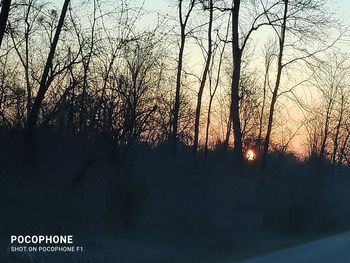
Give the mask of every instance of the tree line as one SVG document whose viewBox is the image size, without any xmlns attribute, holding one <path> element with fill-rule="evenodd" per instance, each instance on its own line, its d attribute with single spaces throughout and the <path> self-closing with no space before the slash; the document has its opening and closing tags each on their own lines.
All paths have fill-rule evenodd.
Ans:
<svg viewBox="0 0 350 263">
<path fill-rule="evenodd" d="M 7 131 L 22 130 L 29 141 L 39 127 L 54 127 L 62 131 L 89 138 L 109 138 L 123 147 L 142 141 L 153 146 L 168 142 L 175 152 L 179 144 L 191 145 L 194 155 L 201 148 L 207 158 L 209 149 L 222 145 L 225 151 L 232 147 L 237 159 L 243 161 L 245 149 L 254 148 L 260 153 L 264 164 L 270 151 L 288 152 L 292 140 L 303 131 L 307 155 L 329 160 L 335 165 L 349 162 L 350 119 L 348 109 L 349 57 L 338 45 L 346 38 L 347 28 L 325 0 L 179 0 L 169 1 L 173 15 L 145 9 L 144 3 L 123 0 L 118 2 L 97 0 L 63 1 L 61 10 L 53 3 L 37 0 L 3 0 L 1 4 L 0 23 L 0 121 L 1 129 Z M 289 127 L 287 107 L 300 108 L 303 115 L 293 129 Z"/>
</svg>

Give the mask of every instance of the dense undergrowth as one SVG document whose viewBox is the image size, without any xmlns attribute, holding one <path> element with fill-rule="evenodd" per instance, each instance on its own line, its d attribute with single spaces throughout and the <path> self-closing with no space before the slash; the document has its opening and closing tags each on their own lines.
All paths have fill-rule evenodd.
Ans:
<svg viewBox="0 0 350 263">
<path fill-rule="evenodd" d="M 5 135 L 1 136 L 0 159 L 1 164 L 0 179 L 0 231 L 3 237 L 13 234 L 29 234 L 48 233 L 63 234 L 72 233 L 81 241 L 103 238 L 142 240 L 156 244 L 167 242 L 188 242 L 212 244 L 214 250 L 233 252 L 260 245 L 274 238 L 336 231 L 350 227 L 350 176 L 348 167 L 333 167 L 324 163 L 321 174 L 317 160 L 299 160 L 291 155 L 270 153 L 267 169 L 262 170 L 258 163 L 247 163 L 238 169 L 232 153 L 218 149 L 210 152 L 207 161 L 200 151 L 195 158 L 190 149 L 181 145 L 175 158 L 167 145 L 152 147 L 142 144 L 136 144 L 126 149 L 120 149 L 107 140 L 93 141 L 55 134 L 39 133 L 32 143 L 28 143 L 19 135 Z M 6 254 L 6 247 L 1 247 L 2 254 Z"/>
</svg>

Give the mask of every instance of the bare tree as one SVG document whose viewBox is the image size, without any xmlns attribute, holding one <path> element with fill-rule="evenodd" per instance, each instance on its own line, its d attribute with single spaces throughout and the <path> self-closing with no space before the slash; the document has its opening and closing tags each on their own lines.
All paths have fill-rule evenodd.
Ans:
<svg viewBox="0 0 350 263">
<path fill-rule="evenodd" d="M 52 63 L 59 38 L 67 11 L 70 0 L 65 0 L 62 9 L 58 24 L 56 29 L 54 38 L 52 43 L 50 49 L 40 83 L 39 89 L 32 108 L 30 115 L 28 119 L 27 128 L 27 135 L 30 139 L 37 124 L 40 108 L 50 84 L 50 79 L 48 79 L 49 75 L 49 72 L 52 67 Z"/>
<path fill-rule="evenodd" d="M 325 159 L 328 152 L 330 155 L 330 159 L 333 164 L 335 164 L 339 145 L 339 139 L 344 123 L 345 105 L 345 97 L 347 85 L 346 81 L 350 72 L 349 70 L 348 57 L 342 53 L 336 52 L 331 53 L 326 53 L 326 58 L 322 60 L 316 60 L 315 63 L 309 63 L 313 73 L 310 83 L 311 85 L 319 90 L 321 98 L 322 104 L 318 106 L 318 110 L 314 109 L 315 118 L 323 121 L 316 126 L 319 130 L 315 136 L 318 157 L 321 162 Z M 333 136 L 333 147 L 331 150 L 329 147 Z"/>
<path fill-rule="evenodd" d="M 8 18 L 11 4 L 11 0 L 2 0 L 1 4 L 0 19 L 0 48 L 2 43 L 2 42 L 5 32 Z"/>
<path fill-rule="evenodd" d="M 239 107 L 239 100 L 240 102 L 239 93 L 239 88 L 241 68 L 242 54 L 242 50 L 239 44 L 239 22 L 240 0 L 234 0 L 234 5 L 232 11 L 232 43 L 233 65 L 232 83 L 231 90 L 231 108 L 230 115 L 232 119 L 234 135 L 234 150 L 239 161 L 243 159 L 242 144 L 242 135 L 240 118 Z"/>
<path fill-rule="evenodd" d="M 93 0 L 93 15 L 91 21 L 90 19 L 91 29 L 91 39 L 89 45 L 89 49 L 85 59 L 85 56 L 82 61 L 83 61 L 83 85 L 80 104 L 79 128 L 79 132 L 82 133 L 83 131 L 83 125 L 85 122 L 85 100 L 88 84 L 88 77 L 89 69 L 94 49 L 95 39 L 95 30 L 97 19 L 96 15 L 97 11 L 97 0 Z"/>
<path fill-rule="evenodd" d="M 170 140 L 173 145 L 175 152 L 176 150 L 177 139 L 178 129 L 178 124 L 180 108 L 181 84 L 181 80 L 183 65 L 183 61 L 186 39 L 187 35 L 186 28 L 191 14 L 194 8 L 195 4 L 195 0 L 190 0 L 188 6 L 186 13 L 183 9 L 183 4 L 184 0 L 178 0 L 178 12 L 180 28 L 180 42 L 177 66 L 176 84 L 175 97 L 173 112 L 172 125 L 172 131 Z"/>
<path fill-rule="evenodd" d="M 211 121 L 211 116 L 214 98 L 219 86 L 221 77 L 221 71 L 224 58 L 225 50 L 227 43 L 228 36 L 229 32 L 229 23 L 228 23 L 226 31 L 225 41 L 224 39 L 219 56 L 217 68 L 216 77 L 217 78 L 213 79 L 214 71 L 215 57 L 215 51 L 219 48 L 217 47 L 216 49 L 213 53 L 213 58 L 211 64 L 211 68 L 209 71 L 209 102 L 207 116 L 206 130 L 205 139 L 205 157 L 207 160 L 208 154 L 209 133 Z M 229 22 L 230 22 L 230 16 L 229 18 Z M 216 40 L 217 46 L 218 44 Z M 214 85 L 213 83 L 214 80 Z"/>
<path fill-rule="evenodd" d="M 209 12 L 208 30 L 207 31 L 208 37 L 207 50 L 206 54 L 204 70 L 203 71 L 199 89 L 197 96 L 197 102 L 195 118 L 194 135 L 193 150 L 195 154 L 197 152 L 199 136 L 199 130 L 200 120 L 202 101 L 203 93 L 207 78 L 207 77 L 209 70 L 212 57 L 212 38 L 213 16 L 214 8 L 213 4 L 213 0 L 209 0 L 208 6 Z"/>
<path fill-rule="evenodd" d="M 286 34 L 287 21 L 289 2 L 290 1 L 286 0 L 284 2 L 284 10 L 283 8 L 284 13 L 282 23 L 280 34 L 278 34 L 279 41 L 278 42 L 279 46 L 279 50 L 277 66 L 277 73 L 275 85 L 273 92 L 270 106 L 269 117 L 266 136 L 265 139 L 263 153 L 262 158 L 264 166 L 266 163 L 266 159 L 269 146 L 272 128 L 274 111 L 275 105 L 277 100 L 280 83 L 281 82 L 282 72 L 283 67 L 282 62 L 284 51 L 285 40 Z"/>
<path fill-rule="evenodd" d="M 240 25 L 243 21 L 239 19 L 240 14 L 241 2 L 240 0 L 233 0 L 233 8 L 217 8 L 222 11 L 231 11 L 231 30 L 232 36 L 231 40 L 232 46 L 232 55 L 233 65 L 232 70 L 231 93 L 230 116 L 230 121 L 228 122 L 228 126 L 226 140 L 226 148 L 228 147 L 230 128 L 232 122 L 234 137 L 234 150 L 239 161 L 243 159 L 243 153 L 242 134 L 240 116 L 240 86 L 241 70 L 242 58 L 244 51 L 251 39 L 253 33 L 263 26 L 279 21 L 279 18 L 268 20 L 265 19 L 265 14 L 275 7 L 278 4 L 273 3 L 267 8 L 261 9 L 261 5 L 255 2 L 246 3 L 251 6 L 249 14 L 252 19 L 251 23 L 242 28 Z"/>
<path fill-rule="evenodd" d="M 267 103 L 267 88 L 270 87 L 269 79 L 269 75 L 270 71 L 274 58 L 275 53 L 275 49 L 276 49 L 274 41 L 270 40 L 265 44 L 264 49 L 264 65 L 265 67 L 264 71 L 263 92 L 263 99 L 262 99 L 260 115 L 259 120 L 259 124 L 258 145 L 258 149 L 261 150 L 262 139 L 263 133 L 266 103 Z"/>
<path fill-rule="evenodd" d="M 347 157 L 346 149 L 347 149 L 350 137 L 350 131 L 348 123 L 346 126 L 345 133 L 341 148 L 340 148 L 338 164 L 340 165 L 343 164 L 344 158 L 346 161 L 348 165 L 349 163 L 349 159 Z"/>
<path fill-rule="evenodd" d="M 291 64 L 305 61 L 318 54 L 325 51 L 334 45 L 339 38 L 338 37 L 331 41 L 326 36 L 327 32 L 338 23 L 333 18 L 333 14 L 329 12 L 326 6 L 326 1 L 302 1 L 285 0 L 276 2 L 276 10 L 265 11 L 265 15 L 276 34 L 278 41 L 277 70 L 275 84 L 272 92 L 267 129 L 262 157 L 263 166 L 265 166 L 271 138 L 271 134 L 273 126 L 275 108 L 280 92 L 281 81 L 284 69 Z M 314 50 L 309 50 L 306 46 L 308 41 L 315 41 L 319 43 Z M 280 19 L 276 19 L 280 12 L 284 14 Z M 271 20 L 281 21 L 281 23 L 277 23 Z"/>
<path fill-rule="evenodd" d="M 17 6 L 16 9 L 19 9 L 19 14 L 17 14 L 18 18 L 14 18 L 13 22 L 9 24 L 9 29 L 10 35 L 14 48 L 22 66 L 24 71 L 24 77 L 26 89 L 26 95 L 27 99 L 26 112 L 27 119 L 30 114 L 32 104 L 33 88 L 33 79 L 31 75 L 32 65 L 31 60 L 32 62 L 31 56 L 34 56 L 30 49 L 31 49 L 31 42 L 33 42 L 34 35 L 39 29 L 39 21 L 44 14 L 43 10 L 46 4 L 40 4 L 33 0 L 31 0 L 21 5 Z M 24 31 L 22 36 L 22 31 L 19 29 L 22 27 L 21 22 L 23 22 Z M 22 7 L 25 14 L 23 19 L 19 16 L 22 14 Z"/>
<path fill-rule="evenodd" d="M 338 118 L 336 126 L 335 131 L 333 142 L 333 147 L 332 160 L 331 160 L 333 167 L 336 163 L 336 159 L 338 151 L 339 143 L 340 132 L 343 124 L 344 113 L 345 109 L 345 99 L 344 94 L 341 94 L 340 102 L 340 106 Z"/>
</svg>

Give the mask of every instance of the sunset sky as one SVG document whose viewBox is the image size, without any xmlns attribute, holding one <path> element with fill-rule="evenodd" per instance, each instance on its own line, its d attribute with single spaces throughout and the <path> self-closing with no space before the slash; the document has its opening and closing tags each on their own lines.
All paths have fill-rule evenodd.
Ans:
<svg viewBox="0 0 350 263">
<path fill-rule="evenodd" d="M 139 20 L 137 25 L 142 28 L 151 28 L 157 20 L 157 12 L 161 16 L 167 15 L 177 18 L 177 9 L 175 1 L 167 0 L 134 0 L 135 6 L 144 4 L 144 9 L 151 12 L 149 14 L 145 15 Z M 185 52 L 185 61 L 186 69 L 199 76 L 201 74 L 203 67 L 203 58 L 199 48 L 188 40 Z M 288 111 L 291 111 L 283 117 L 289 120 L 285 128 L 289 128 L 293 130 L 297 129 L 298 123 L 303 116 L 303 113 L 291 102 L 287 100 L 282 101 Z M 338 16 L 344 19 L 344 24 L 350 25 L 350 18 L 348 14 L 350 10 L 350 1 L 344 0 L 338 0 L 336 1 L 330 1 L 330 9 L 337 10 Z M 254 43 L 255 49 L 260 55 L 253 54 L 257 57 L 254 63 L 254 67 L 258 69 L 262 67 L 258 66 L 261 62 L 261 52 L 262 46 L 269 37 L 269 32 L 262 30 L 254 34 Z M 293 147 L 297 152 L 301 152 L 304 150 L 303 141 L 303 133 L 301 130 L 300 133 L 293 142 Z M 343 51 L 350 52 L 350 42 L 344 42 L 340 45 Z M 305 87 L 301 87 L 299 93 L 302 96 L 308 96 L 303 94 L 307 94 L 311 91 L 305 91 Z M 196 90 L 199 86 L 195 83 L 191 89 L 194 95 L 196 94 Z M 205 98 L 203 113 L 204 115 L 206 111 L 206 102 L 207 98 Z M 171 22 L 176 25 L 176 21 Z M 174 53 L 176 47 L 174 44 Z M 58 1 L 56 5 L 60 5 Z M 177 32 L 177 28 L 175 28 L 175 32 Z M 229 85 L 229 83 L 225 83 L 225 85 Z M 215 116 L 212 117 L 215 121 Z M 72 2 L 74 6 L 74 1 L 72 1 Z M 109 1 L 103 1 L 107 3 Z M 230 47 L 226 48 L 229 50 Z"/>
</svg>

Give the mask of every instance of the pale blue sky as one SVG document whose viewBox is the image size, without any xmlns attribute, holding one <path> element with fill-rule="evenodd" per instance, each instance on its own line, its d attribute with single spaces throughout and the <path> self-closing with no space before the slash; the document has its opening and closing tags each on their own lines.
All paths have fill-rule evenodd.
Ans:
<svg viewBox="0 0 350 263">
<path fill-rule="evenodd" d="M 340 7 L 339 8 L 338 13 L 343 17 L 346 22 L 350 23 L 350 13 L 349 15 L 350 9 L 350 1 L 348 0 L 338 0 L 336 6 Z"/>
<path fill-rule="evenodd" d="M 167 12 L 169 11 L 172 12 L 176 12 L 176 9 L 172 8 L 170 8 L 170 3 L 175 1 L 173 0 L 135 0 L 136 3 L 140 3 L 145 2 L 145 6 L 149 9 L 158 10 L 163 10 Z M 347 21 L 350 22 L 350 17 L 348 13 L 350 12 L 350 1 L 348 0 L 332 0 L 336 3 L 330 5 L 336 7 L 340 7 L 339 14 L 342 14 Z M 56 0 L 51 2 L 55 3 L 59 8 L 62 4 L 64 0 Z M 76 0 L 72 0 L 73 4 L 74 3 L 78 2 Z"/>
<path fill-rule="evenodd" d="M 158 11 L 162 13 L 162 14 L 166 14 L 166 13 L 177 16 L 176 12 L 177 12 L 175 5 L 175 0 L 134 0 L 134 3 L 139 4 L 145 3 L 145 7 L 147 10 L 154 11 Z M 344 21 L 348 24 L 350 24 L 350 1 L 348 0 L 332 0 L 330 5 L 334 8 L 338 10 L 339 15 L 344 18 Z M 63 0 L 54 0 L 56 1 L 51 1 L 56 4 L 59 9 L 63 2 Z M 72 0 L 73 4 L 81 1 Z M 110 1 L 113 2 L 113 0 Z"/>
</svg>

